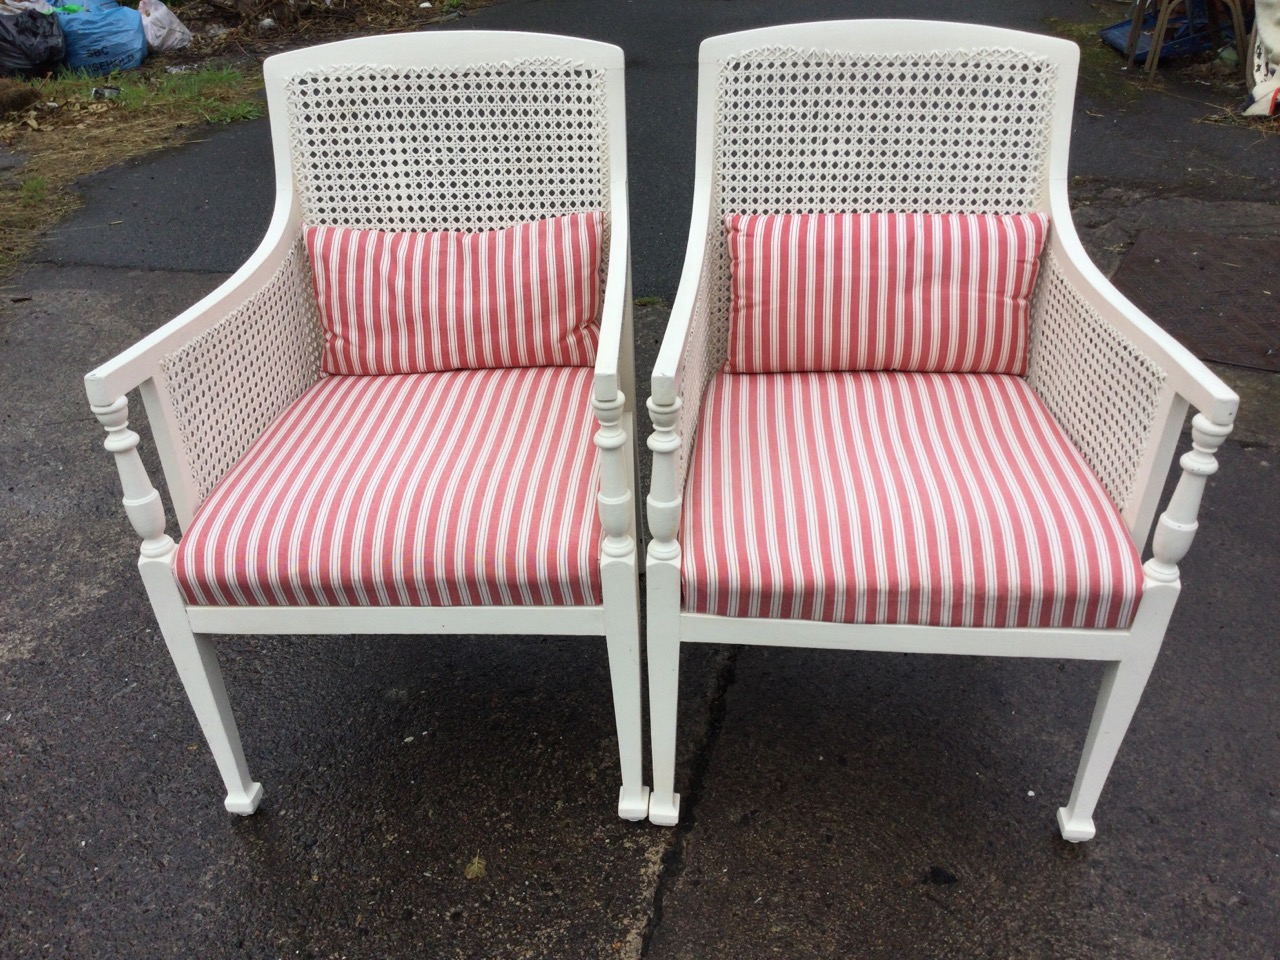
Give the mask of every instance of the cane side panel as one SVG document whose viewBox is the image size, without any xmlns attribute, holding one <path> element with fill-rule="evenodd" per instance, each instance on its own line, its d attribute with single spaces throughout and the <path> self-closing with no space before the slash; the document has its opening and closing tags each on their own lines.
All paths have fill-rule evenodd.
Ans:
<svg viewBox="0 0 1280 960">
<path fill-rule="evenodd" d="M 1104 318 L 1069 285 L 1055 256 L 1049 252 L 1044 258 L 1032 309 L 1028 381 L 1087 461 L 1120 511 L 1128 508 L 1144 453 L 1152 437 L 1167 373 Z"/>
<path fill-rule="evenodd" d="M 300 238 L 270 281 L 260 292 L 218 323 L 161 360 L 161 382 L 169 397 L 177 429 L 179 449 L 190 468 L 198 505 L 246 451 L 251 443 L 317 379 L 322 339 L 309 266 Z"/>
</svg>

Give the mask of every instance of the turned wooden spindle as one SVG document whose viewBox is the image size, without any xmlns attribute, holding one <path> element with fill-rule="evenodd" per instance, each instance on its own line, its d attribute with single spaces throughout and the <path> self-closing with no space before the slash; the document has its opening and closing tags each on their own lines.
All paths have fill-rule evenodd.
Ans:
<svg viewBox="0 0 1280 960">
<path fill-rule="evenodd" d="M 1152 540 L 1152 556 L 1144 566 L 1144 573 L 1155 582 L 1175 583 L 1179 577 L 1178 565 L 1190 548 L 1198 527 L 1198 512 L 1207 479 L 1219 469 L 1215 454 L 1232 429 L 1232 425 L 1215 423 L 1203 414 L 1197 414 L 1192 421 L 1193 448 L 1182 456 L 1180 463 L 1183 472 L 1166 509 L 1159 519 Z"/>
<path fill-rule="evenodd" d="M 682 493 L 677 484 L 681 440 L 677 430 L 682 402 L 678 396 L 671 404 L 658 404 L 651 398 L 647 404 L 655 430 L 646 441 L 653 455 L 651 488 L 647 500 L 647 514 L 652 537 L 648 550 L 650 558 L 657 560 L 678 560 L 681 550 L 677 540 L 682 502 Z"/>
<path fill-rule="evenodd" d="M 175 543 L 165 531 L 165 517 L 163 503 L 159 493 L 152 485 L 137 450 L 140 439 L 139 435 L 128 428 L 128 399 L 122 396 L 106 406 L 93 405 L 91 409 L 108 434 L 104 447 L 113 454 L 124 492 L 123 503 L 133 528 L 142 539 L 141 556 L 149 559 L 165 557 L 175 549 Z"/>
<path fill-rule="evenodd" d="M 625 408 L 625 395 L 619 390 L 610 402 L 593 398 L 593 408 L 600 426 L 594 437 L 595 444 L 600 451 L 601 475 L 598 503 L 599 514 L 605 534 L 601 552 L 607 557 L 626 557 L 635 549 L 635 540 L 631 534 L 633 496 L 630 481 L 630 470 L 627 454 L 628 435 L 622 424 Z"/>
</svg>

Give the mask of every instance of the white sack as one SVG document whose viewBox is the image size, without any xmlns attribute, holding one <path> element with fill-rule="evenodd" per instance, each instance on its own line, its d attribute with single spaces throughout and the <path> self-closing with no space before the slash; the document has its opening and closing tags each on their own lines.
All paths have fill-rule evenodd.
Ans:
<svg viewBox="0 0 1280 960">
<path fill-rule="evenodd" d="M 148 45 L 151 49 L 160 52 L 178 49 L 188 46 L 191 42 L 191 32 L 161 0 L 139 0 L 138 10 L 142 17 L 144 31 Z"/>
</svg>

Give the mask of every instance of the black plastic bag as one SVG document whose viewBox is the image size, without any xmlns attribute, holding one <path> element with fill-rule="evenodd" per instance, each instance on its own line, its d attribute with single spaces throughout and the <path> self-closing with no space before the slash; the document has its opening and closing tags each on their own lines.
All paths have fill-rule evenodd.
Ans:
<svg viewBox="0 0 1280 960">
<path fill-rule="evenodd" d="M 11 15 L 0 15 L 0 75 L 40 76 L 53 69 L 62 61 L 65 51 L 64 36 L 56 16 L 41 14 L 31 10 L 25 10 Z"/>
</svg>

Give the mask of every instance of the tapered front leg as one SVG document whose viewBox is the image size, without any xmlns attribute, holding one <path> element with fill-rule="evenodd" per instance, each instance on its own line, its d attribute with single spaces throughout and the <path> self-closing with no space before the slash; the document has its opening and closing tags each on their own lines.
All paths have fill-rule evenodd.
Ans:
<svg viewBox="0 0 1280 960">
<path fill-rule="evenodd" d="M 230 812 L 248 816 L 256 811 L 263 796 L 263 787 L 250 777 L 233 714 L 230 708 L 216 654 L 209 638 L 186 631 L 186 635 L 173 636 L 171 631 L 165 630 L 165 641 L 202 731 L 211 750 L 227 791 L 224 807 Z"/>
<path fill-rule="evenodd" d="M 228 811 L 248 816 L 256 810 L 264 793 L 260 784 L 250 779 L 214 650 L 208 639 L 193 634 L 172 568 L 176 545 L 165 531 L 164 509 L 158 492 L 152 487 L 137 450 L 139 435 L 128 428 L 128 401 L 122 396 L 110 404 L 91 407 L 107 433 L 105 448 L 114 455 L 124 494 L 123 503 L 135 531 L 142 537 L 138 565 L 157 621 L 199 723 L 210 746 L 228 793 L 225 804 Z"/>
<path fill-rule="evenodd" d="M 649 807 L 649 820 L 655 824 L 671 826 L 679 822 L 680 796 L 674 792 L 674 781 L 679 682 L 679 628 L 680 578 L 679 561 L 656 559 L 651 549 L 646 570 L 647 588 L 647 654 L 650 703 L 650 719 L 654 788 Z"/>
<path fill-rule="evenodd" d="M 606 614 L 606 637 L 622 779 L 618 807 L 619 818 L 633 821 L 644 819 L 648 815 L 649 789 L 643 782 L 643 747 L 641 669 L 637 579 L 633 557 L 627 560 L 606 559 L 602 569 Z"/>
<path fill-rule="evenodd" d="M 263 786 L 250 778 L 235 720 L 230 707 L 215 649 L 209 637 L 192 633 L 172 570 L 171 557 L 149 557 L 144 555 L 139 562 L 139 567 L 167 648 L 227 790 L 225 807 L 230 812 L 248 816 L 255 812 L 263 796 Z"/>
<path fill-rule="evenodd" d="M 604 534 L 601 546 L 601 568 L 606 635 L 622 780 L 618 809 L 619 817 L 632 821 L 644 819 L 648 810 L 649 791 L 643 782 L 643 743 L 638 580 L 633 481 L 631 420 L 623 393 L 617 392 L 611 401 L 593 400 L 593 407 L 600 426 L 594 438 L 602 464 L 598 507 Z"/>
<path fill-rule="evenodd" d="M 1156 648 L 1119 662 L 1110 662 L 1105 665 L 1103 680 L 1068 806 L 1059 809 L 1057 818 L 1062 837 L 1074 843 L 1093 839 L 1096 832 L 1092 817 L 1108 775 L 1138 704 L 1155 661 Z"/>
</svg>

